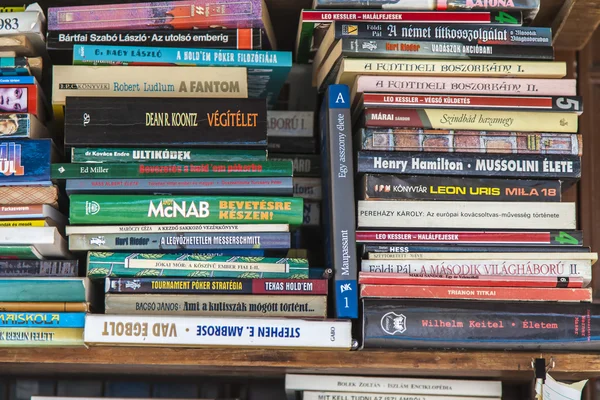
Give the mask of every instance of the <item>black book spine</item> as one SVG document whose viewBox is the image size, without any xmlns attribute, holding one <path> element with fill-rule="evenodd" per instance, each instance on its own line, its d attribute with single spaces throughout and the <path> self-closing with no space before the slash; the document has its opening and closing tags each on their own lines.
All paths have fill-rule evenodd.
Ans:
<svg viewBox="0 0 600 400">
<path fill-rule="evenodd" d="M 415 245 L 403 244 L 395 245 L 393 244 L 385 245 L 366 244 L 361 246 L 363 256 L 369 253 L 433 253 L 446 252 L 450 253 L 454 252 L 467 253 L 475 252 L 508 253 L 533 253 L 590 252 L 590 247 L 562 246 L 549 246 L 545 247 L 523 246 L 490 246 L 483 244 L 479 246 L 473 245 Z"/>
<path fill-rule="evenodd" d="M 49 31 L 47 35 L 47 51 L 72 51 L 75 44 L 109 45 L 116 46 L 147 46 L 193 48 L 208 48 L 254 50 L 262 48 L 262 31 L 258 29 L 227 29 L 223 30 L 154 30 L 150 31 L 146 30 L 125 31 L 121 32 L 111 31 Z"/>
<path fill-rule="evenodd" d="M 358 39 L 416 40 L 421 41 L 444 42 L 455 42 L 473 45 L 491 43 L 496 45 L 531 46 L 552 46 L 552 33 L 550 28 L 540 27 L 520 27 L 496 25 L 483 26 L 479 25 L 451 24 L 416 24 L 365 22 L 355 21 L 349 22 L 335 21 L 335 32 L 336 40 L 347 37 Z"/>
<path fill-rule="evenodd" d="M 363 299 L 363 348 L 427 348 L 472 349 L 533 350 L 600 350 L 600 319 L 598 306 L 590 304 L 541 304 L 519 303 L 448 302 L 444 301 L 373 300 Z"/>
<path fill-rule="evenodd" d="M 267 143 L 266 103 L 264 99 L 229 99 L 213 98 L 179 99 L 143 98 L 114 98 L 68 97 L 66 102 L 65 119 L 65 146 L 158 146 L 222 147 L 227 146 L 265 148 Z"/>
<path fill-rule="evenodd" d="M 299 137 L 269 136 L 268 139 L 268 152 L 287 153 L 305 153 L 316 154 L 316 139 L 313 137 Z"/>
<path fill-rule="evenodd" d="M 0 277 L 21 277 L 36 276 L 59 277 L 78 277 L 78 260 L 59 260 L 55 261 L 47 260 L 0 260 Z"/>
<path fill-rule="evenodd" d="M 450 41 L 442 43 L 413 40 L 409 41 L 401 40 L 377 39 L 366 39 L 342 38 L 342 55 L 349 57 L 369 58 L 367 57 L 388 58 L 406 57 L 413 58 L 436 58 L 451 57 L 463 59 L 480 60 L 545 60 L 549 61 L 554 59 L 553 47 L 541 46 L 516 47 L 511 45 L 465 44 Z"/>
<path fill-rule="evenodd" d="M 406 176 L 400 175 L 366 174 L 361 181 L 362 186 L 360 191 L 361 199 L 366 200 L 422 200 L 463 201 L 478 201 L 561 202 L 561 181 L 555 180 L 515 180 L 451 177 Z"/>
<path fill-rule="evenodd" d="M 321 177 L 321 158 L 319 155 L 309 154 L 291 154 L 269 153 L 268 158 L 269 161 L 292 161 L 293 165 L 293 177 Z"/>
<path fill-rule="evenodd" d="M 576 179 L 581 177 L 581 160 L 580 156 L 558 155 L 497 154 L 463 153 L 444 153 L 402 152 L 387 152 L 359 151 L 357 159 L 357 173 L 405 174 L 418 175 L 480 177 L 535 178 L 558 179 Z"/>
</svg>

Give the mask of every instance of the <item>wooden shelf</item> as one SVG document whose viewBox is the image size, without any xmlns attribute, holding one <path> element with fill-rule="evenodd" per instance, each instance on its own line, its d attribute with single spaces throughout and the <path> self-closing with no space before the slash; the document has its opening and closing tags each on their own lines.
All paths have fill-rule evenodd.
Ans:
<svg viewBox="0 0 600 400">
<path fill-rule="evenodd" d="M 0 354 L 0 371 L 8 371 L 12 374 L 58 375 L 71 374 L 111 374 L 178 375 L 182 376 L 215 375 L 281 376 L 287 373 L 355 374 L 391 376 L 409 375 L 448 377 L 484 377 L 526 381 L 532 379 L 531 360 L 536 357 L 544 357 L 549 363 L 551 356 L 556 364 L 552 373 L 556 378 L 575 379 L 600 375 L 600 354 L 580 353 L 495 352 L 419 351 L 365 351 L 355 352 L 242 349 L 191 349 L 118 347 L 96 347 L 88 349 L 83 348 L 63 349 L 1 349 Z"/>
</svg>

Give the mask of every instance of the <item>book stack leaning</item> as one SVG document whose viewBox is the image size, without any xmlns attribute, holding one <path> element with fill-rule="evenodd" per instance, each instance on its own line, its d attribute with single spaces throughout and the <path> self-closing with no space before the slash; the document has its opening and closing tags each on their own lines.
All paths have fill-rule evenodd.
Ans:
<svg viewBox="0 0 600 400">
<path fill-rule="evenodd" d="M 344 233 L 355 227 L 342 227 L 345 217 L 334 196 L 348 196 L 349 184 L 341 161 L 331 160 L 332 229 L 338 240 L 339 265 L 346 265 L 345 289 L 339 292 L 346 304 L 356 302 L 353 278 L 358 275 L 363 323 L 363 348 L 420 348 L 576 349 L 596 346 L 592 316 L 591 268 L 598 256 L 582 245 L 582 232 L 577 231 L 575 203 L 561 202 L 561 193 L 580 178 L 582 145 L 577 126 L 583 103 L 575 90 L 575 80 L 565 79 L 567 63 L 554 61 L 550 28 L 521 27 L 521 14 L 503 20 L 508 26 L 441 24 L 376 23 L 355 21 L 333 21 L 314 57 L 314 83 L 326 93 L 322 127 L 341 157 L 349 151 L 348 121 L 352 120 L 356 158 L 357 233 L 360 267 L 344 254 Z M 528 2 L 532 16 L 540 2 Z"/>
<path fill-rule="evenodd" d="M 66 231 L 71 252 L 87 252 L 87 276 L 94 281 L 104 281 L 104 315 L 91 315 L 86 319 L 85 342 L 91 345 L 230 346 L 351 348 L 350 322 L 327 321 L 327 282 L 322 269 L 311 273 L 305 251 L 291 248 L 291 230 L 303 223 L 303 198 L 292 197 L 292 161 L 267 161 L 267 108 L 274 104 L 292 62 L 289 52 L 263 51 L 251 38 L 263 39 L 275 46 L 264 27 L 270 25 L 265 5 L 259 0 L 253 0 L 252 16 L 245 22 L 231 16 L 237 5 L 223 5 L 223 14 L 183 16 L 170 21 L 167 17 L 189 7 L 190 1 L 54 8 L 49 8 L 49 37 L 61 38 L 61 30 L 83 43 L 94 34 L 120 38 L 133 36 L 144 42 L 140 46 L 125 39 L 118 45 L 74 44 L 53 50 L 57 61 L 72 53 L 73 65 L 54 66 L 53 107 L 64 120 L 65 146 L 72 162 L 52 165 L 52 178 L 65 181 L 70 200 L 70 223 Z M 195 39 L 161 47 L 149 39 L 155 36 L 189 36 Z M 223 48 L 207 39 L 205 49 L 193 44 L 202 38 L 216 36 L 238 37 Z M 250 50 L 230 49 L 234 43 L 246 45 Z M 135 21 L 141 25 L 131 24 L 131 13 L 143 13 Z M 210 31 L 215 23 L 232 29 Z M 191 1 L 199 7 L 204 1 Z M 88 18 L 90 13 L 103 18 Z"/>
<path fill-rule="evenodd" d="M 3 28 L 0 33 L 0 259 L 0 346 L 16 347 L 41 346 L 82 346 L 85 314 L 89 310 L 90 286 L 87 279 L 78 277 L 78 263 L 69 252 L 63 235 L 67 219 L 59 209 L 67 205 L 59 201 L 59 190 L 50 180 L 50 165 L 59 155 L 60 138 L 52 135 L 46 125 L 51 123 L 52 114 L 41 87 L 44 66 L 48 59 L 44 43 L 45 15 L 36 3 L 23 10 L 3 14 Z"/>
</svg>

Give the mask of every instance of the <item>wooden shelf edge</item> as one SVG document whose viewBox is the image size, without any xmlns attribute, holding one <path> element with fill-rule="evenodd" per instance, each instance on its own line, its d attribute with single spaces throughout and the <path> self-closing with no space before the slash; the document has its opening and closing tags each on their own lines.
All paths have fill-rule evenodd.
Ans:
<svg viewBox="0 0 600 400">
<path fill-rule="evenodd" d="M 96 347 L 91 348 L 52 348 L 0 349 L 0 370 L 9 371 L 13 374 L 36 374 L 51 375 L 75 373 L 100 373 L 127 374 L 212 375 L 237 374 L 268 376 L 280 376 L 289 372 L 299 373 L 386 375 L 392 376 L 407 375 L 458 377 L 481 377 L 526 380 L 532 380 L 531 359 L 543 356 L 548 362 L 552 356 L 556 364 L 552 375 L 566 379 L 600 376 L 600 354 L 580 353 L 473 351 L 367 351 L 353 352 L 223 348 L 217 349 L 153 348 L 127 347 Z"/>
</svg>

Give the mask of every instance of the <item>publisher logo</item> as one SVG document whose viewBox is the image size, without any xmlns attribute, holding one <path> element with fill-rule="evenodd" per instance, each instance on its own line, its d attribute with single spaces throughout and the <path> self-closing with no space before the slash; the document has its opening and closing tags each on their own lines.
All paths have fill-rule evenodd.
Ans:
<svg viewBox="0 0 600 400">
<path fill-rule="evenodd" d="M 88 215 L 96 215 L 100 210 L 100 206 L 97 202 L 93 201 L 86 201 L 85 208 L 85 214 Z"/>
<path fill-rule="evenodd" d="M 356 25 L 348 25 L 344 24 L 343 26 L 342 24 L 342 33 L 343 35 L 356 36 L 358 35 L 358 26 Z"/>
<path fill-rule="evenodd" d="M 58 85 L 60 90 L 110 90 L 111 86 L 109 83 L 61 83 Z"/>
<path fill-rule="evenodd" d="M 91 119 L 90 115 L 88 113 L 84 113 L 83 116 L 83 125 L 86 126 L 90 123 Z"/>
<path fill-rule="evenodd" d="M 391 192 L 391 185 L 387 185 L 379 184 L 381 185 L 376 185 L 374 186 L 374 190 L 376 193 L 383 192 L 387 193 Z"/>
<path fill-rule="evenodd" d="M 406 330 L 406 317 L 402 314 L 397 314 L 393 312 L 388 312 L 382 317 L 381 322 L 381 327 L 383 331 L 390 335 L 393 335 L 397 333 L 403 334 Z"/>
</svg>

